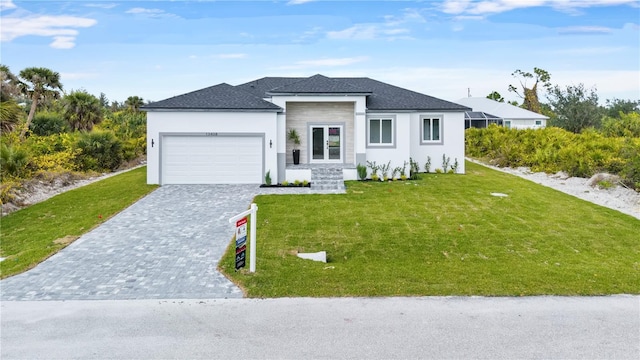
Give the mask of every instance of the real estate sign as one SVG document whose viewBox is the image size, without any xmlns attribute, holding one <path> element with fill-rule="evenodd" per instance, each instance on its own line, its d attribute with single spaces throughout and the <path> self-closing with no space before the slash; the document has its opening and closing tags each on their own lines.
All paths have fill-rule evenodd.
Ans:
<svg viewBox="0 0 640 360">
<path fill-rule="evenodd" d="M 247 218 L 246 217 L 239 219 L 236 223 L 236 245 L 235 268 L 236 270 L 245 267 L 246 259 L 246 250 L 247 228 Z"/>
</svg>

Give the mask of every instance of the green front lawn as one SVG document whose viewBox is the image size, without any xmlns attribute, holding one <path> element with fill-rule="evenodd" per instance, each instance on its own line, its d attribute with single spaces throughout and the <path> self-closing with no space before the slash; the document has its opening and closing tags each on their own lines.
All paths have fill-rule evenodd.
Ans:
<svg viewBox="0 0 640 360">
<path fill-rule="evenodd" d="M 320 296 L 375 296 L 460 295 L 512 296 L 545 294 L 564 295 L 593 295 L 627 293 L 640 294 L 640 221 L 630 216 L 583 201 L 523 179 L 467 162 L 467 175 L 421 174 L 421 180 L 389 183 L 349 182 L 346 195 L 259 195 L 255 201 L 259 205 L 258 222 L 257 273 L 234 272 L 234 249 L 230 246 L 220 264 L 221 269 L 251 297 Z M 327 250 L 327 264 L 296 258 L 295 252 L 314 252 Z M 492 192 L 506 193 L 509 197 L 493 197 Z"/>
<path fill-rule="evenodd" d="M 0 263 L 0 277 L 4 278 L 28 270 L 55 253 L 82 235 L 132 204 L 156 188 L 156 186 L 146 184 L 146 167 L 142 167 L 58 195 L 48 200 L 7 215 L 0 220 L 2 239 L 0 243 L 0 256 L 7 258 Z"/>
</svg>

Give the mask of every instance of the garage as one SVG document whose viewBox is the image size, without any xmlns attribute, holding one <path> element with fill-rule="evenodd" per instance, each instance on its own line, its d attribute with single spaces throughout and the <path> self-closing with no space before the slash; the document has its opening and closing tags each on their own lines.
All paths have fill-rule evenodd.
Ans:
<svg viewBox="0 0 640 360">
<path fill-rule="evenodd" d="M 263 151 L 263 136 L 245 136 L 217 134 L 205 134 L 201 135 L 163 135 L 161 146 L 161 184 L 258 184 L 262 183 L 264 158 Z"/>
</svg>

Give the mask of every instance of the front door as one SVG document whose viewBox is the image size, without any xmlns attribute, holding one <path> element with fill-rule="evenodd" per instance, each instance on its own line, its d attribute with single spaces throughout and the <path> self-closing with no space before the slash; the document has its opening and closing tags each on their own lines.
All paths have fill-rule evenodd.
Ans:
<svg viewBox="0 0 640 360">
<path fill-rule="evenodd" d="M 342 149 L 343 135 L 342 126 L 331 126 L 327 125 L 319 126 L 315 125 L 310 127 L 311 138 L 310 147 L 310 152 L 311 156 L 310 161 L 313 163 L 342 163 Z"/>
</svg>

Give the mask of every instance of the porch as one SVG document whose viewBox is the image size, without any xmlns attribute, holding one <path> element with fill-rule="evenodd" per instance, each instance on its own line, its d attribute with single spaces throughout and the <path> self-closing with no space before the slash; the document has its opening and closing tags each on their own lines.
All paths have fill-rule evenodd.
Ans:
<svg viewBox="0 0 640 360">
<path fill-rule="evenodd" d="M 286 164 L 285 177 L 287 182 L 309 180 L 313 189 L 324 190 L 344 190 L 344 180 L 357 180 L 357 172 L 355 164 L 328 163 L 322 164 L 301 164 L 297 165 L 291 164 Z"/>
</svg>

